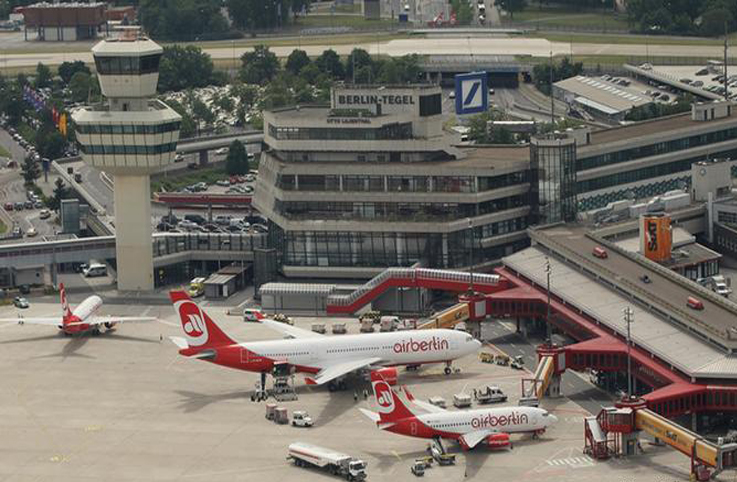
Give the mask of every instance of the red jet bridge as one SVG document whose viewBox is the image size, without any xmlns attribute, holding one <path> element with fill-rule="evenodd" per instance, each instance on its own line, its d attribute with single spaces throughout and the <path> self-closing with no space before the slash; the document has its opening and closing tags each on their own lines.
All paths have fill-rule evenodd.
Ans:
<svg viewBox="0 0 737 482">
<path fill-rule="evenodd" d="M 413 268 L 389 268 L 349 294 L 345 295 L 330 295 L 327 300 L 326 310 L 328 314 L 352 314 L 376 298 L 389 288 L 394 287 L 407 287 L 449 291 L 459 293 L 468 291 L 471 285 L 471 274 L 466 272 L 433 269 Z M 485 294 L 493 293 L 507 288 L 507 283 L 498 274 L 473 274 L 473 285 L 474 291 Z"/>
<path fill-rule="evenodd" d="M 210 207 L 214 206 L 233 207 L 251 206 L 252 196 L 248 195 L 230 194 L 194 193 L 156 193 L 154 197 L 156 201 L 163 203 L 169 206 L 199 206 Z"/>
</svg>

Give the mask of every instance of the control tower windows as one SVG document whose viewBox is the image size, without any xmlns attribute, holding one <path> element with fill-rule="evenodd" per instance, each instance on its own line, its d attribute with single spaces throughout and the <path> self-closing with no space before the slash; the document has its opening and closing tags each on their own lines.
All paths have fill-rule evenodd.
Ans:
<svg viewBox="0 0 737 482">
<path fill-rule="evenodd" d="M 139 57 L 137 56 L 124 57 L 114 56 L 95 56 L 95 62 L 97 70 L 100 75 L 137 75 L 154 73 L 158 72 L 160 58 L 162 54 L 154 54 Z"/>
</svg>

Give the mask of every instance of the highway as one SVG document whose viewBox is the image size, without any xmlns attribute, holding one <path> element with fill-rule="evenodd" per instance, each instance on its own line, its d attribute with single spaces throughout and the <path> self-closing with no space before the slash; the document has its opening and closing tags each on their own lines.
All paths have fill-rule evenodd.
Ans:
<svg viewBox="0 0 737 482">
<path fill-rule="evenodd" d="M 577 43 L 553 42 L 539 38 L 496 36 L 473 37 L 469 36 L 454 36 L 447 34 L 441 37 L 407 38 L 379 41 L 369 41 L 350 44 L 331 45 L 330 41 L 317 45 L 300 45 L 299 39 L 294 39 L 294 45 L 271 46 L 270 50 L 280 57 L 285 58 L 298 47 L 306 51 L 309 56 L 319 56 L 323 51 L 331 48 L 341 55 L 346 56 L 355 48 L 363 48 L 373 55 L 388 55 L 394 57 L 410 54 L 429 55 L 437 54 L 452 55 L 530 55 L 534 57 L 548 57 L 551 52 L 556 55 L 595 56 L 643 56 L 647 54 L 652 57 L 708 57 L 723 58 L 723 47 L 712 45 L 668 45 Z M 50 52 L 44 53 L 4 53 L 1 64 L 3 68 L 34 67 L 40 62 L 49 65 L 58 65 L 65 61 L 81 60 L 88 63 L 92 62 L 92 52 Z M 209 47 L 202 43 L 204 52 L 209 54 L 215 60 L 230 60 L 252 50 L 250 46 Z M 729 55 L 735 55 L 733 46 Z"/>
</svg>

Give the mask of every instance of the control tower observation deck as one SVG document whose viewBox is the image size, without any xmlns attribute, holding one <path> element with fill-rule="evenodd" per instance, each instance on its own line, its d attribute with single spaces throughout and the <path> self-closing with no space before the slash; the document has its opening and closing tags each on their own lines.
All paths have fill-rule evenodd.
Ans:
<svg viewBox="0 0 737 482">
<path fill-rule="evenodd" d="M 86 107 L 75 112 L 72 116 L 76 126 L 76 137 L 80 144 L 85 162 L 114 176 L 115 184 L 114 188 L 118 290 L 152 290 L 154 286 L 151 228 L 151 216 L 150 175 L 173 161 L 179 136 L 181 117 L 161 101 L 150 99 L 155 95 L 159 74 L 159 64 L 163 51 L 159 45 L 147 38 L 140 36 L 137 29 L 126 29 L 118 39 L 106 39 L 96 44 L 92 50 L 104 100 L 101 104 Z"/>
</svg>

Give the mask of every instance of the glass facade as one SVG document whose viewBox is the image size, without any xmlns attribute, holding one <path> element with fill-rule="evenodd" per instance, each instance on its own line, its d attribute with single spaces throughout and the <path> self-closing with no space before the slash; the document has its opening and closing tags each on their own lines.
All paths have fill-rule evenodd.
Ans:
<svg viewBox="0 0 737 482">
<path fill-rule="evenodd" d="M 125 144 L 119 145 L 94 145 L 80 144 L 81 153 L 95 155 L 137 155 L 160 154 L 174 152 L 178 143 L 174 143 L 170 143 L 155 145 L 129 145 Z"/>
<path fill-rule="evenodd" d="M 482 228 L 475 228 L 471 237 L 471 230 L 464 230 L 449 234 L 445 239 L 441 233 L 409 233 L 385 232 L 375 233 L 294 231 L 286 232 L 272 223 L 269 230 L 270 246 L 275 247 L 282 257 L 281 264 L 289 266 L 341 267 L 385 267 L 410 266 L 419 261 L 432 268 L 459 268 L 469 266 L 471 260 L 469 254 L 473 251 L 476 263 L 500 258 L 530 245 L 527 239 L 487 248 L 481 246 Z M 509 220 L 501 222 L 507 227 L 495 229 L 507 229 L 513 225 L 518 227 L 526 226 L 526 221 Z M 473 242 L 474 250 L 470 249 Z"/>
<path fill-rule="evenodd" d="M 275 211 L 288 219 L 299 220 L 316 220 L 331 219 L 354 220 L 375 220 L 389 222 L 409 222 L 452 221 L 462 217 L 474 217 L 479 215 L 495 213 L 501 211 L 527 205 L 529 197 L 525 194 L 497 199 L 480 203 L 424 203 L 402 202 L 351 202 L 329 201 L 275 201 Z"/>
<path fill-rule="evenodd" d="M 157 134 L 176 131 L 179 131 L 181 123 L 177 121 L 167 123 L 146 125 L 142 124 L 133 124 L 129 125 L 117 124 L 104 125 L 106 124 L 76 124 L 76 131 L 81 134 Z"/>
<path fill-rule="evenodd" d="M 465 193 L 484 192 L 529 182 L 527 170 L 496 176 L 395 176 L 373 175 L 337 175 L 278 174 L 276 184 L 278 188 L 289 191 L 339 191 L 342 177 L 342 191 L 347 192 L 438 192 Z"/>
<path fill-rule="evenodd" d="M 97 71 L 100 75 L 137 75 L 155 73 L 159 71 L 159 65 L 162 54 L 150 54 L 152 55 L 126 57 L 116 56 L 95 56 L 95 63 Z"/>
<path fill-rule="evenodd" d="M 576 151 L 575 140 L 566 138 L 561 139 L 545 138 L 539 139 L 533 138 L 530 145 L 531 154 L 532 182 L 532 206 L 536 224 L 548 224 L 563 221 L 571 221 L 575 219 L 577 207 L 576 198 L 576 173 L 575 169 Z"/>
<path fill-rule="evenodd" d="M 274 138 L 280 140 L 360 140 L 364 141 L 383 140 L 407 140 L 413 138 L 411 123 L 395 123 L 375 128 L 345 128 L 329 127 L 323 128 L 301 127 L 277 127 L 270 124 L 268 126 L 269 135 Z"/>
<path fill-rule="evenodd" d="M 576 168 L 578 171 L 596 168 L 618 163 L 631 161 L 639 158 L 669 153 L 725 141 L 737 138 L 737 128 L 729 128 L 705 134 L 676 139 L 628 149 L 603 154 L 596 156 L 577 159 Z"/>
</svg>

